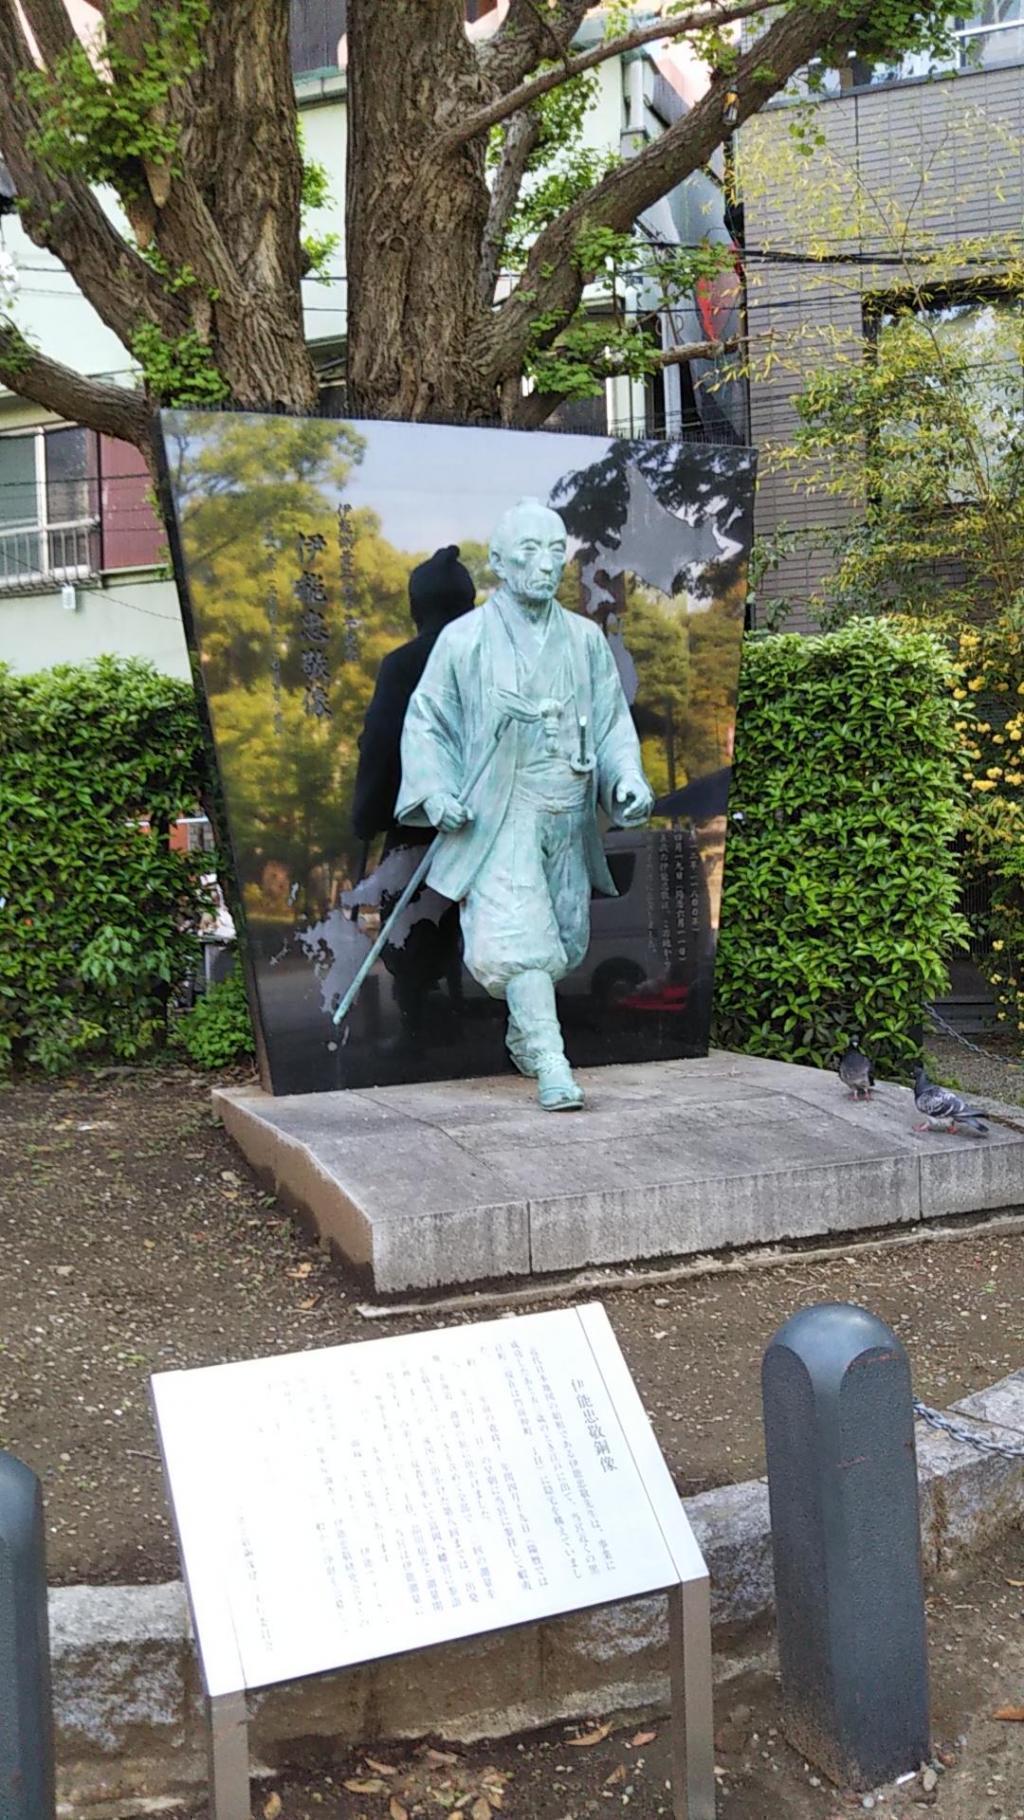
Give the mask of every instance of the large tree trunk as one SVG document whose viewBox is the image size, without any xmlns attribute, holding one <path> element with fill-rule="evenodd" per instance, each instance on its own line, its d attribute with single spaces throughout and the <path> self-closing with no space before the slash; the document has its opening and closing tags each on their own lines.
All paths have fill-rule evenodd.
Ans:
<svg viewBox="0 0 1024 1820">
<path fill-rule="evenodd" d="M 347 235 L 349 392 L 352 412 L 414 421 L 430 418 L 477 422 L 497 417 L 497 396 L 486 354 L 490 308 L 480 301 L 480 260 L 490 201 L 484 173 L 485 135 L 446 151 L 439 148 L 440 130 L 482 106 L 488 97 L 477 56 L 465 36 L 462 0 L 350 0 Z"/>
</svg>

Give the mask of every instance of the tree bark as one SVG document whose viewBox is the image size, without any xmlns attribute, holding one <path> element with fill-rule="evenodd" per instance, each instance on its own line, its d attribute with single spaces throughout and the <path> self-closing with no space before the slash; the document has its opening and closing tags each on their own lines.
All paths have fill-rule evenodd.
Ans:
<svg viewBox="0 0 1024 1820">
<path fill-rule="evenodd" d="M 538 236 L 518 289 L 496 309 L 492 282 L 533 134 L 528 104 L 550 84 L 615 52 L 613 41 L 574 57 L 569 47 L 591 0 L 513 0 L 498 32 L 477 46 L 466 37 L 463 0 L 350 0 L 347 229 L 349 390 L 352 413 L 412 420 L 538 422 L 561 401 L 555 394 L 522 399 L 521 377 L 532 347 L 549 345 L 578 308 L 590 273 L 579 258 L 580 235 L 594 226 L 626 231 L 645 209 L 703 166 L 725 135 L 722 79 L 670 130 L 597 184 Z M 0 1 L 0 147 L 13 176 L 28 234 L 62 261 L 89 300 L 129 350 L 142 326 L 155 325 L 173 357 L 175 344 L 194 335 L 236 405 L 309 414 L 317 409 L 317 382 L 302 332 L 300 228 L 301 169 L 288 45 L 289 0 L 215 0 L 195 68 L 154 105 L 156 116 L 180 130 L 175 156 L 128 154 L 115 180 L 139 246 L 108 220 L 85 179 L 43 167 L 32 150 L 40 115 L 20 79 L 39 55 L 57 78 L 71 41 L 61 0 Z M 729 78 L 741 122 L 762 106 L 813 56 L 872 17 L 866 0 L 794 0 L 739 59 Z M 0 379 L 52 408 L 145 444 L 148 398 L 137 412 L 110 387 L 77 388 L 60 364 L 33 357 L 0 324 Z M 129 14 L 98 2 L 121 53 L 142 64 L 172 0 L 141 0 Z M 507 117 L 506 155 L 493 196 L 484 174 L 488 126 Z M 695 0 L 690 23 L 746 14 L 754 0 Z M 648 41 L 656 26 L 633 26 L 630 42 Z M 682 14 L 668 13 L 666 35 L 682 31 Z M 148 245 L 161 255 L 159 271 L 139 253 Z M 535 75 L 548 62 L 557 74 Z"/>
<path fill-rule="evenodd" d="M 491 204 L 484 171 L 485 136 L 439 154 L 437 133 L 489 99 L 476 52 L 465 36 L 461 0 L 350 0 L 347 243 L 350 406 L 354 413 L 405 419 L 494 420 L 498 397 L 484 354 L 489 311 L 478 290 L 482 243 Z"/>
<path fill-rule="evenodd" d="M 678 123 L 581 197 L 537 238 L 519 286 L 498 309 L 490 305 L 482 276 L 498 266 L 496 224 L 507 198 L 488 198 L 484 173 L 487 129 L 524 98 L 524 80 L 542 58 L 564 57 L 570 67 L 591 66 L 605 49 L 569 61 L 567 45 L 587 6 L 570 0 L 553 7 L 515 0 L 497 37 L 476 53 L 463 34 L 461 0 L 349 0 L 348 314 L 350 403 L 354 413 L 397 418 L 539 425 L 561 400 L 555 393 L 520 398 L 517 384 L 532 346 L 550 345 L 578 308 L 591 273 L 576 252 L 581 232 L 600 225 L 624 232 L 651 205 L 704 165 L 728 133 L 722 117 L 725 83 L 720 77 Z M 806 0 L 781 14 L 740 58 L 727 86 L 737 92 L 739 123 L 763 107 L 812 56 L 872 16 L 867 3 L 855 17 L 844 0 Z M 701 20 L 750 12 L 749 0 L 709 0 L 695 9 Z"/>
<path fill-rule="evenodd" d="M 153 323 L 170 347 L 191 332 L 199 339 L 235 405 L 311 413 L 317 409 L 317 382 L 304 337 L 301 295 L 302 255 L 300 240 L 301 169 L 288 41 L 289 0 L 217 0 L 206 30 L 198 69 L 169 96 L 165 113 L 180 128 L 180 153 L 166 164 L 130 160 L 120 175 L 119 195 L 140 244 L 161 254 L 170 283 L 110 223 L 85 180 L 47 169 L 30 150 L 41 118 L 18 78 L 35 65 L 14 0 L 0 0 L 0 146 L 14 180 L 26 229 L 34 240 L 60 258 L 103 319 L 129 351 L 140 328 Z M 29 0 L 27 15 L 47 67 L 53 68 L 69 42 L 60 24 L 61 0 Z M 156 0 L 143 0 L 137 13 L 118 20 L 119 47 L 128 58 L 144 59 Z M 25 393 L 65 414 L 68 407 L 68 382 L 60 380 L 52 398 Z M 0 375 L 20 390 L 20 360 L 4 362 L 0 342 Z M 141 448 L 149 441 L 146 408 L 132 418 Z M 36 366 L 38 385 L 44 388 L 52 362 Z M 188 268 L 195 281 L 178 282 Z"/>
</svg>

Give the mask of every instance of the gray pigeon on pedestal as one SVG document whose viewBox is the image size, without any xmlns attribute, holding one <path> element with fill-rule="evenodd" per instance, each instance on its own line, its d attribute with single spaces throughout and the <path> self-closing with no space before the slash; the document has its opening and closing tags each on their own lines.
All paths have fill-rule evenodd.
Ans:
<svg viewBox="0 0 1024 1820">
<path fill-rule="evenodd" d="M 986 1114 L 978 1109 L 970 1107 L 963 1097 L 954 1090 L 931 1083 L 923 1066 L 918 1063 L 913 1070 L 915 1106 L 923 1116 L 923 1122 L 913 1128 L 917 1131 L 943 1129 L 952 1134 L 961 1133 L 976 1138 L 988 1137 L 989 1127 L 984 1122 Z"/>
<path fill-rule="evenodd" d="M 838 1063 L 838 1072 L 841 1080 L 850 1089 L 852 1097 L 857 1100 L 869 1100 L 875 1083 L 875 1076 L 872 1060 L 860 1049 L 858 1035 L 852 1035 L 848 1047 Z"/>
</svg>

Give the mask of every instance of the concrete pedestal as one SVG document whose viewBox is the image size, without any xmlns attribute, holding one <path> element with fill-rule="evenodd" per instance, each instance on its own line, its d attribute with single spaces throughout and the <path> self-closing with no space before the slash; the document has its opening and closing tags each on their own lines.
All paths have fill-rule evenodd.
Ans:
<svg viewBox="0 0 1024 1820">
<path fill-rule="evenodd" d="M 910 1090 L 882 1083 L 871 1102 L 852 1101 L 833 1072 L 717 1052 L 704 1059 L 580 1071 L 588 1103 L 581 1113 L 542 1113 L 532 1083 L 515 1076 L 273 1098 L 251 1088 L 215 1090 L 215 1107 L 250 1164 L 291 1204 L 300 1206 L 346 1258 L 365 1269 L 375 1291 L 389 1293 L 628 1262 L 881 1226 L 1024 1203 L 1024 1134 L 995 1124 L 986 1140 L 911 1130 L 916 1116 Z"/>
</svg>

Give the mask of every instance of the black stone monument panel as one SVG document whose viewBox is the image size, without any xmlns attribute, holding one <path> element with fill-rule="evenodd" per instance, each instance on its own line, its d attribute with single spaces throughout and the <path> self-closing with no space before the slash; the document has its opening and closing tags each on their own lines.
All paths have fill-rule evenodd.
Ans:
<svg viewBox="0 0 1024 1820">
<path fill-rule="evenodd" d="M 591 942 L 584 963 L 557 988 L 569 1059 L 575 1066 L 706 1054 L 751 521 L 754 458 L 750 449 L 545 433 L 170 410 L 160 416 L 176 572 L 205 715 L 212 735 L 238 889 L 265 1086 L 279 1094 L 504 1071 L 504 1004 L 487 996 L 462 966 L 458 909 L 427 889 L 415 898 L 340 1029 L 332 1015 L 430 838 L 393 824 L 402 713 L 433 639 L 410 619 L 409 575 L 437 550 L 456 545 L 481 603 L 493 589 L 487 542 L 502 513 L 521 496 L 536 496 L 563 516 L 571 553 L 559 596 L 566 608 L 593 617 L 612 647 L 657 800 L 653 820 L 641 831 L 606 830 L 604 844 L 619 896 L 593 898 Z"/>
</svg>

